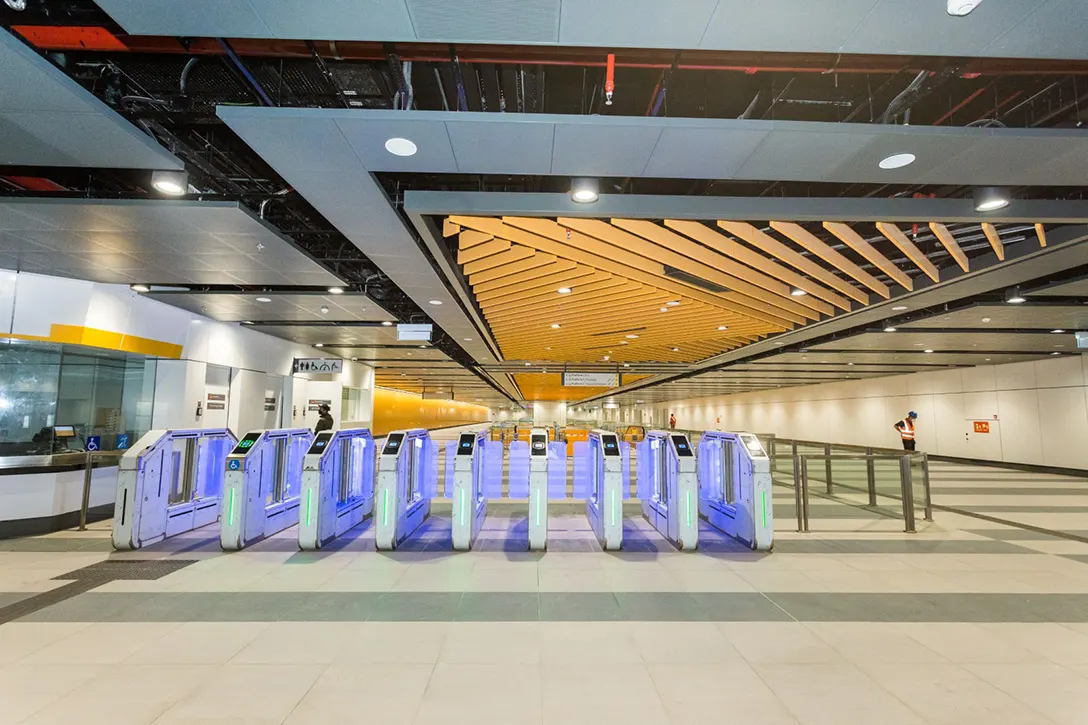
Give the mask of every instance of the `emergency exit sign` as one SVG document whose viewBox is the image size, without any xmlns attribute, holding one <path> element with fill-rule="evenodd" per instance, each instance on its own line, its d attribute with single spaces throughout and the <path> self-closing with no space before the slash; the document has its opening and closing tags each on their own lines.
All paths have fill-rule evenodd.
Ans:
<svg viewBox="0 0 1088 725">
<path fill-rule="evenodd" d="M 986 434 L 990 433 L 990 426 L 989 422 L 985 421 L 974 421 L 973 425 L 975 433 L 981 433 Z"/>
</svg>

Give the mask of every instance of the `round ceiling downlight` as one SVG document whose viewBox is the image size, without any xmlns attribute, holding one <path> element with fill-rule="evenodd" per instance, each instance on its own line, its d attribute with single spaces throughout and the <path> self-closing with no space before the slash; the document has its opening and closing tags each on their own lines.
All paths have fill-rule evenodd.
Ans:
<svg viewBox="0 0 1088 725">
<path fill-rule="evenodd" d="M 399 137 L 395 137 L 387 140 L 384 145 L 387 152 L 400 157 L 409 157 L 415 155 L 418 150 L 417 145 L 410 140 Z"/>
<path fill-rule="evenodd" d="M 905 167 L 911 164 L 916 160 L 916 156 L 911 153 L 898 153 L 887 157 L 879 162 L 879 168 L 886 170 L 891 170 Z"/>
</svg>

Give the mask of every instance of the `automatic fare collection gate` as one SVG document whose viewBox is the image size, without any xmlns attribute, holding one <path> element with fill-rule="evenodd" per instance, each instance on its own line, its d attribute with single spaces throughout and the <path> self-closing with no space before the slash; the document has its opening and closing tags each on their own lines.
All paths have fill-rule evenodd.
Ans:
<svg viewBox="0 0 1088 725">
<path fill-rule="evenodd" d="M 699 509 L 709 523 L 755 550 L 770 550 L 773 546 L 773 515 L 772 484 L 769 458 L 755 435 L 747 433 L 708 431 L 702 435 L 698 448 Z"/>
<path fill-rule="evenodd" d="M 306 454 L 303 465 L 301 498 L 302 510 L 299 519 L 299 547 L 304 550 L 319 549 L 357 525 L 373 512 L 374 504 L 376 461 L 376 447 L 369 429 L 345 429 L 318 433 Z"/>
</svg>

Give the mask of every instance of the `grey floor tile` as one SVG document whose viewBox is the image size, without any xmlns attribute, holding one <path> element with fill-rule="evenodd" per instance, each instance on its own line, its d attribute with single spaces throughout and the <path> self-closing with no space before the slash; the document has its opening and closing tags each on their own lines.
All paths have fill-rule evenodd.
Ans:
<svg viewBox="0 0 1088 725">
<path fill-rule="evenodd" d="M 459 592 L 392 592 L 382 594 L 374 604 L 368 621 L 433 621 L 448 622 L 454 619 L 463 595 Z"/>
<path fill-rule="evenodd" d="M 139 613 L 140 606 L 154 595 L 150 593 L 104 593 L 86 592 L 44 608 L 23 617 L 20 621 L 63 622 L 112 622 L 141 621 Z"/>
<path fill-rule="evenodd" d="M 999 541 L 1017 541 L 1021 540 L 1028 541 L 1058 540 L 1062 538 L 1051 533 L 1015 528 L 993 528 L 991 529 L 976 529 L 964 530 L 968 533 L 984 536 Z M 1073 531 L 1067 531 L 1067 533 L 1084 536 L 1088 536 L 1088 531 Z"/>
<path fill-rule="evenodd" d="M 541 592 L 539 596 L 540 600 L 540 621 L 619 621 L 625 618 L 614 593 L 608 592 Z"/>
<path fill-rule="evenodd" d="M 708 619 L 714 621 L 749 621 L 753 622 L 776 621 L 791 621 L 791 616 L 775 603 L 762 594 L 741 592 L 733 593 L 702 592 L 691 594 L 699 607 L 705 612 Z"/>
<path fill-rule="evenodd" d="M 798 621 L 917 622 L 1088 622 L 1088 595 L 1078 594 L 895 593 L 767 593 L 768 597 Z"/>
<path fill-rule="evenodd" d="M 261 622 L 278 621 L 286 616 L 289 612 L 302 604 L 309 594 L 298 592 L 239 592 L 237 593 L 224 593 L 223 600 L 207 613 L 205 621 L 246 621 Z"/>
<path fill-rule="evenodd" d="M 288 611 L 283 617 L 283 621 L 301 621 L 306 622 L 329 621 L 362 622 L 370 618 L 383 594 L 376 592 L 307 592 L 297 606 Z"/>
<path fill-rule="evenodd" d="M 34 596 L 35 592 L 7 593 L 0 592 L 0 608 L 2 608 L 28 598 Z"/>
<path fill-rule="evenodd" d="M 691 594 L 683 592 L 616 592 L 615 596 L 624 618 L 629 621 L 650 622 L 663 621 L 705 621 L 709 618 L 706 612 Z"/>
<path fill-rule="evenodd" d="M 455 616 L 455 621 L 488 621 L 492 622 L 537 621 L 539 617 L 539 595 L 534 592 L 466 592 L 462 597 Z"/>
</svg>

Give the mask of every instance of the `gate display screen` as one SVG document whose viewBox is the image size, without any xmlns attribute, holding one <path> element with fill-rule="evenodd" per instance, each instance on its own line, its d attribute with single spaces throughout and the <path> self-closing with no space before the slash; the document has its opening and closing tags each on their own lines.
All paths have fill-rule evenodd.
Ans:
<svg viewBox="0 0 1088 725">
<path fill-rule="evenodd" d="M 540 435 L 531 436 L 531 455 L 547 455 L 547 440 L 546 436 Z"/>
<path fill-rule="evenodd" d="M 615 435 L 602 435 L 602 440 L 604 451 L 604 455 L 609 456 L 619 456 L 619 449 L 617 439 Z"/>
<path fill-rule="evenodd" d="M 672 439 L 677 451 L 677 456 L 689 457 L 693 455 L 686 436 L 680 435 L 673 435 Z"/>
<path fill-rule="evenodd" d="M 253 446 L 259 438 L 262 432 L 249 432 L 239 440 L 231 455 L 238 455 L 247 453 Z"/>
<path fill-rule="evenodd" d="M 388 436 L 383 450 L 383 454 L 393 454 L 397 453 L 404 439 L 404 433 L 393 433 Z"/>
<path fill-rule="evenodd" d="M 473 434 L 460 434 L 456 455 L 462 456 L 468 456 L 472 455 L 476 436 Z"/>
<path fill-rule="evenodd" d="M 322 453 L 331 439 L 333 434 L 328 431 L 322 431 L 317 436 L 306 455 Z"/>
</svg>

